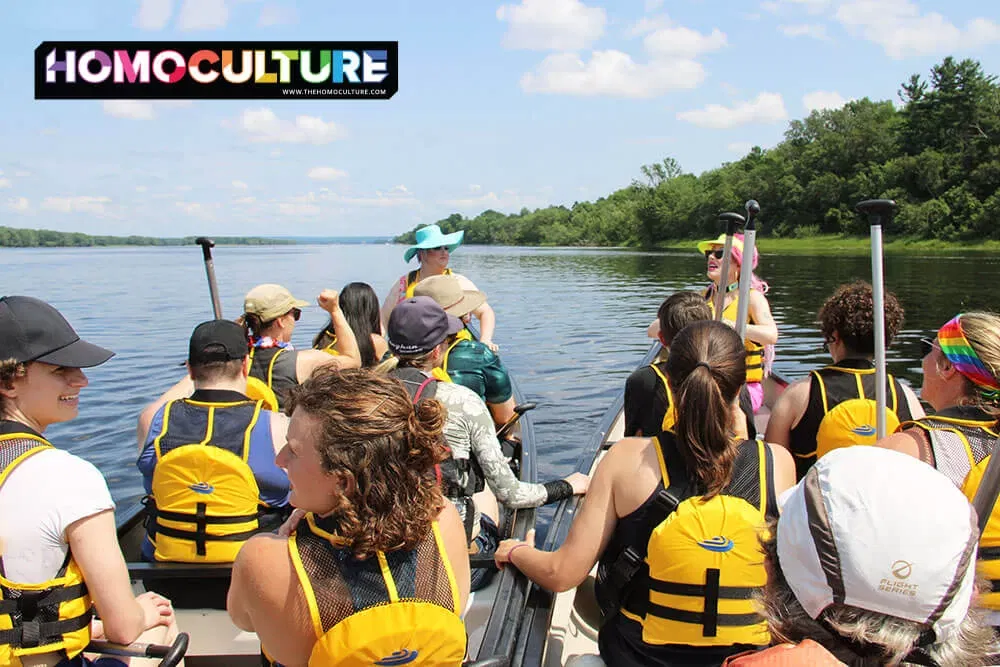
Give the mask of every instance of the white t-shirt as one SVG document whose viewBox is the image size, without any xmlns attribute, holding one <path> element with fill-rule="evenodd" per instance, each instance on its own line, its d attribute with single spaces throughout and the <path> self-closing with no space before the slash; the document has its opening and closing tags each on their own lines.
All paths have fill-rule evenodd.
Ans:
<svg viewBox="0 0 1000 667">
<path fill-rule="evenodd" d="M 32 455 L 10 473 L 0 489 L 0 540 L 6 578 L 19 583 L 40 583 L 55 577 L 64 562 L 68 548 L 64 530 L 75 521 L 115 507 L 105 479 L 93 464 L 63 450 L 49 449 Z"/>
</svg>

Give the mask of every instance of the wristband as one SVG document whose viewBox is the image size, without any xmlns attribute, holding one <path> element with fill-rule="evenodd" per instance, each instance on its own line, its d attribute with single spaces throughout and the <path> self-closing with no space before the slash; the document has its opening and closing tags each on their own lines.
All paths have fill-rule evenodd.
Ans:
<svg viewBox="0 0 1000 667">
<path fill-rule="evenodd" d="M 571 484 L 565 480 L 561 479 L 543 483 L 547 493 L 545 504 L 547 504 L 569 498 L 574 495 L 573 488 Z"/>
<path fill-rule="evenodd" d="M 507 555 L 507 562 L 513 564 L 512 557 L 515 550 L 520 547 L 529 546 L 526 542 L 520 542 L 511 548 Z M 516 564 L 515 565 L 516 568 Z"/>
</svg>

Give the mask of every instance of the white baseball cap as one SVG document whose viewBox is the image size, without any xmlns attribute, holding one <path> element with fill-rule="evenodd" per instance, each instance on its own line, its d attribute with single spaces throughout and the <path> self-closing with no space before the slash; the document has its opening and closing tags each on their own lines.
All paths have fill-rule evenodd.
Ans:
<svg viewBox="0 0 1000 667">
<path fill-rule="evenodd" d="M 777 529 L 777 552 L 783 576 L 805 611 L 815 620 L 830 604 L 839 603 L 931 626 L 939 643 L 955 635 L 968 611 L 974 588 L 976 550 L 978 533 L 976 513 L 967 499 L 949 479 L 929 465 L 905 454 L 871 446 L 855 446 L 834 450 L 820 459 L 798 485 L 782 495 L 783 506 Z"/>
</svg>

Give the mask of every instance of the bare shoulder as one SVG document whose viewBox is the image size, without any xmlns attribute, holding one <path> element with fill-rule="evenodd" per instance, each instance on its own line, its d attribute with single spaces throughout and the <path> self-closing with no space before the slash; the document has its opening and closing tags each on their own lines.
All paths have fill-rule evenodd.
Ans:
<svg viewBox="0 0 1000 667">
<path fill-rule="evenodd" d="M 811 381 L 811 375 L 795 381 L 789 385 L 782 394 L 778 401 L 787 401 L 794 405 L 800 404 L 804 405 L 808 400 Z"/>
<path fill-rule="evenodd" d="M 279 568 L 279 564 L 286 562 L 288 558 L 288 539 L 271 533 L 259 533 L 248 540 L 241 548 L 234 563 L 234 571 L 247 576 L 249 580 L 261 583 L 266 577 L 254 575 L 272 574 Z"/>
<path fill-rule="evenodd" d="M 652 452 L 653 439 L 644 437 L 626 437 L 614 443 L 609 450 L 602 461 L 600 466 L 617 470 L 634 470 L 641 466 L 646 456 Z"/>
</svg>

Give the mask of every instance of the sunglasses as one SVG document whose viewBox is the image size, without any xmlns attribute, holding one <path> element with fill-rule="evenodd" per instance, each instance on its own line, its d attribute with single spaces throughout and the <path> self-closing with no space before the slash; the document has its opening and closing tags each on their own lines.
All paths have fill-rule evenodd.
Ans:
<svg viewBox="0 0 1000 667">
<path fill-rule="evenodd" d="M 719 248 L 714 250 L 706 250 L 704 253 L 706 259 L 713 257 L 716 259 L 722 259 L 724 253 L 723 249 Z"/>
<path fill-rule="evenodd" d="M 297 308 L 293 308 L 290 312 L 292 314 L 294 321 L 298 322 L 301 316 L 301 309 Z"/>
<path fill-rule="evenodd" d="M 939 344 L 935 340 L 928 338 L 924 337 L 920 338 L 921 352 L 921 357 L 925 357 L 930 354 L 933 349 L 941 349 Z"/>
</svg>

